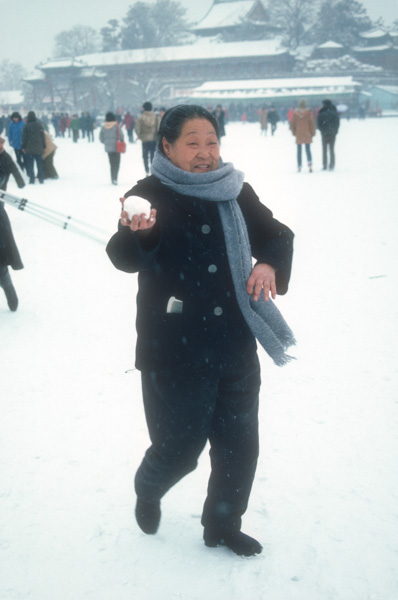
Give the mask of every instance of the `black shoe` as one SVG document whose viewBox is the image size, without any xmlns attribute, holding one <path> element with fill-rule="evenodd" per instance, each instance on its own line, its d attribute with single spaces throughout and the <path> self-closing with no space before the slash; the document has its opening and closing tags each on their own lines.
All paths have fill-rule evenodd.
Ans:
<svg viewBox="0 0 398 600">
<path fill-rule="evenodd" d="M 240 531 L 226 534 L 215 534 L 210 532 L 205 529 L 204 532 L 203 537 L 205 545 L 209 547 L 225 546 L 232 550 L 236 554 L 240 556 L 252 556 L 261 553 L 263 548 L 258 541 Z"/>
<path fill-rule="evenodd" d="M 160 501 L 147 502 L 139 498 L 137 498 L 135 513 L 136 519 L 139 526 L 144 533 L 149 534 L 155 534 L 157 531 L 159 526 L 161 515 L 160 505 Z"/>
<path fill-rule="evenodd" d="M 11 311 L 16 312 L 18 305 L 18 298 L 14 287 L 12 283 L 10 275 L 7 268 L 5 272 L 0 275 L 0 285 L 3 289 L 5 293 L 8 305 Z"/>
</svg>

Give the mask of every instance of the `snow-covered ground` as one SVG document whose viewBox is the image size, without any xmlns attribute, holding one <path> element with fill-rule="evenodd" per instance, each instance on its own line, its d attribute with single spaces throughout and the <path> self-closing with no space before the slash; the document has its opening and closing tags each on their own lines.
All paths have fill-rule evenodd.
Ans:
<svg viewBox="0 0 398 600">
<path fill-rule="evenodd" d="M 297 360 L 284 368 L 275 367 L 262 350 L 261 455 L 249 508 L 242 528 L 265 545 L 262 555 L 243 560 L 224 548 L 210 549 L 203 546 L 200 519 L 210 465 L 206 450 L 197 469 L 167 495 L 162 504 L 162 522 L 157 536 L 145 536 L 135 523 L 133 477 L 148 443 L 141 401 L 139 373 L 134 370 L 136 276 L 117 272 L 108 260 L 102 245 L 7 206 L 25 269 L 11 274 L 21 302 L 17 313 L 11 313 L 0 293 L 1 382 L 0 458 L 0 600 L 266 600 L 395 600 L 398 596 L 398 492 L 397 295 L 398 217 L 396 150 L 398 119 L 342 122 L 336 145 L 337 165 L 335 172 L 322 172 L 319 134 L 312 144 L 315 172 L 296 173 L 294 140 L 284 124 L 279 124 L 275 137 L 261 137 L 258 124 L 229 124 L 222 145 L 223 160 L 232 160 L 278 218 L 290 225 L 296 234 L 294 267 L 289 294 L 277 302 L 298 339 Z M 123 158 L 118 188 L 111 186 L 107 157 L 101 145 L 60 139 L 55 161 L 61 179 L 18 190 L 12 180 L 7 191 L 106 229 L 105 240 L 116 229 L 120 197 L 143 173 L 140 144 L 130 145 Z"/>
</svg>

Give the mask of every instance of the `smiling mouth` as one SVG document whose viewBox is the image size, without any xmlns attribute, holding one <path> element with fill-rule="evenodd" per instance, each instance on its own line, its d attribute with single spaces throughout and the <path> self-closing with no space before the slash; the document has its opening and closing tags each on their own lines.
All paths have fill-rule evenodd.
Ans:
<svg viewBox="0 0 398 600">
<path fill-rule="evenodd" d="M 195 169 L 204 170 L 208 170 L 210 168 L 210 164 L 208 163 L 202 163 L 194 166 Z"/>
</svg>

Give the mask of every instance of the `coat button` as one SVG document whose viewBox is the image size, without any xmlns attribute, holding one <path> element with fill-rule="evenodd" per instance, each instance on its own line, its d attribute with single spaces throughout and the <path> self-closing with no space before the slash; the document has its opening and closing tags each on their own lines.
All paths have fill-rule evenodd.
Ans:
<svg viewBox="0 0 398 600">
<path fill-rule="evenodd" d="M 204 224 L 201 228 L 201 230 L 203 234 L 207 234 L 210 233 L 211 229 L 211 228 L 208 224 Z"/>
<path fill-rule="evenodd" d="M 214 308 L 214 314 L 217 316 L 221 316 L 223 312 L 223 311 L 221 307 L 218 306 Z"/>
<path fill-rule="evenodd" d="M 208 271 L 210 273 L 215 273 L 217 270 L 217 266 L 215 264 L 211 264 L 210 266 L 209 264 Z"/>
</svg>

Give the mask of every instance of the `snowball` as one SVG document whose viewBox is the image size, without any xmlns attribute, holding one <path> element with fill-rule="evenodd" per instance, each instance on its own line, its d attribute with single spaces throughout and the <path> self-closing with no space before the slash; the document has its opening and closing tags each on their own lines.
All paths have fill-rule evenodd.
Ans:
<svg viewBox="0 0 398 600">
<path fill-rule="evenodd" d="M 151 207 L 150 203 L 146 200 L 138 196 L 131 196 L 124 200 L 123 205 L 124 209 L 128 214 L 130 221 L 134 215 L 138 215 L 145 214 L 146 218 L 148 219 L 150 215 Z"/>
</svg>

